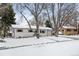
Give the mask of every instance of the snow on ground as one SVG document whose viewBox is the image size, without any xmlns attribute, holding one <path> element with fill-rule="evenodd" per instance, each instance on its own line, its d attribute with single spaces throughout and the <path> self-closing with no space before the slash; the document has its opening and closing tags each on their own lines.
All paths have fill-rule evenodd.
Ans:
<svg viewBox="0 0 79 59">
<path fill-rule="evenodd" d="M 59 55 L 57 56 L 62 55 L 62 56 L 65 55 L 63 56 L 70 55 L 79 55 L 79 40 L 74 40 L 70 38 L 65 38 L 64 36 L 56 37 L 52 36 L 54 37 L 48 36 L 50 37 L 42 37 L 39 39 L 38 39 L 34 37 L 30 38 L 16 38 L 18 39 L 14 38 L 16 39 L 10 38 L 3 39 L 7 42 L 0 43 L 0 49 L 2 47 L 6 47 L 10 48 L 10 49 L 0 50 L 0 55 L 10 55 L 8 56 L 12 55 L 12 56 L 16 55 L 14 56 L 19 55 L 26 55 L 27 57 L 27 55 L 31 56 L 29 55 L 34 56 L 38 56 L 36 55 L 40 56 L 45 55 L 43 56 L 49 55 L 47 56 L 53 55 L 57 55 L 55 56 Z M 15 48 L 11 48 L 9 47 L 17 47 Z M 26 46 L 23 46 L 24 45 Z M 30 46 L 27 46 L 28 45 Z M 19 46 L 21 47 L 18 47 Z"/>
<path fill-rule="evenodd" d="M 73 40 L 71 39 L 59 37 L 52 36 L 54 37 L 48 36 L 50 37 L 42 37 L 39 39 L 35 38 L 37 37 L 27 38 L 14 38 L 16 39 L 12 38 L 8 38 L 2 39 L 7 42 L 1 43 L 0 42 L 0 47 L 13 47 L 25 45 L 31 45 L 40 44 L 49 43 L 53 42 L 51 43 L 58 41 Z"/>
<path fill-rule="evenodd" d="M 61 37 L 70 37 L 75 38 L 79 38 L 79 35 L 58 35 Z"/>
</svg>

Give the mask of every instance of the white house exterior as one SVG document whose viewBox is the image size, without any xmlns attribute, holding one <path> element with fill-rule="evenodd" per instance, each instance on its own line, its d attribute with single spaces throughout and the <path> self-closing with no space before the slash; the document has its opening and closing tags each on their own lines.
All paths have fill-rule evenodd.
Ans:
<svg viewBox="0 0 79 59">
<path fill-rule="evenodd" d="M 29 26 L 25 25 L 24 26 L 18 25 L 12 25 L 12 30 L 11 28 L 12 32 L 12 37 L 16 38 L 23 37 L 30 37 L 34 35 L 34 30 L 35 32 L 36 26 L 31 26 L 33 31 L 33 32 L 30 32 L 29 30 Z M 47 27 L 39 27 L 39 30 L 40 36 L 47 36 L 51 35 L 51 33 L 52 29 Z"/>
</svg>

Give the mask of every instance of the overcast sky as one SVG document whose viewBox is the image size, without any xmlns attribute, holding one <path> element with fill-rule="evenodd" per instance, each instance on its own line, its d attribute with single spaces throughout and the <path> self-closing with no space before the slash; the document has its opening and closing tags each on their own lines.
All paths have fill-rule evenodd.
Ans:
<svg viewBox="0 0 79 59">
<path fill-rule="evenodd" d="M 16 11 L 16 7 L 13 5 L 13 9 L 16 15 L 15 15 L 15 18 L 16 18 L 16 24 L 26 25 L 27 24 L 27 21 L 23 17 L 21 17 L 21 15 L 20 15 L 21 14 Z M 31 20 L 33 17 L 30 12 L 26 9 L 24 15 L 27 17 L 28 20 Z M 79 6 L 77 7 L 77 9 L 79 11 Z M 78 4 L 79 5 L 79 4 Z"/>
<path fill-rule="evenodd" d="M 13 9 L 15 13 L 16 22 L 15 20 L 16 24 L 26 25 L 27 23 L 27 22 L 22 16 L 21 18 L 21 14 L 18 12 L 17 11 L 15 6 L 13 4 Z M 30 12 L 26 9 L 27 13 L 24 13 L 24 15 L 28 18 L 26 19 L 31 20 L 33 17 Z"/>
</svg>

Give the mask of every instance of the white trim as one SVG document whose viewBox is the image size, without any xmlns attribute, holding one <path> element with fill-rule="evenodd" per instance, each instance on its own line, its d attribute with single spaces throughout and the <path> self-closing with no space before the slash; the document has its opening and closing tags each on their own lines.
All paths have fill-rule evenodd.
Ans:
<svg viewBox="0 0 79 59">
<path fill-rule="evenodd" d="M 69 29 L 76 29 L 76 27 L 72 26 L 63 26 L 63 28 L 67 28 L 66 29 L 68 28 Z"/>
</svg>

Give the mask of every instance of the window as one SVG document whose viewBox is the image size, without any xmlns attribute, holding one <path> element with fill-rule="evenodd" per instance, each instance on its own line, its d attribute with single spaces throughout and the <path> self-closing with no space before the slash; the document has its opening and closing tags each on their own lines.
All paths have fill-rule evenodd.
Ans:
<svg viewBox="0 0 79 59">
<path fill-rule="evenodd" d="M 64 31 L 63 29 L 62 31 Z"/>
<path fill-rule="evenodd" d="M 33 30 L 28 30 L 28 32 L 33 32 Z"/>
<path fill-rule="evenodd" d="M 67 31 L 71 31 L 71 29 L 67 29 Z"/>
<path fill-rule="evenodd" d="M 74 31 L 77 31 L 77 29 L 74 29 Z"/>
<path fill-rule="evenodd" d="M 45 31 L 44 30 L 40 30 L 40 33 L 45 33 Z"/>
<path fill-rule="evenodd" d="M 17 32 L 23 32 L 23 30 L 19 29 L 18 28 Z"/>
</svg>

